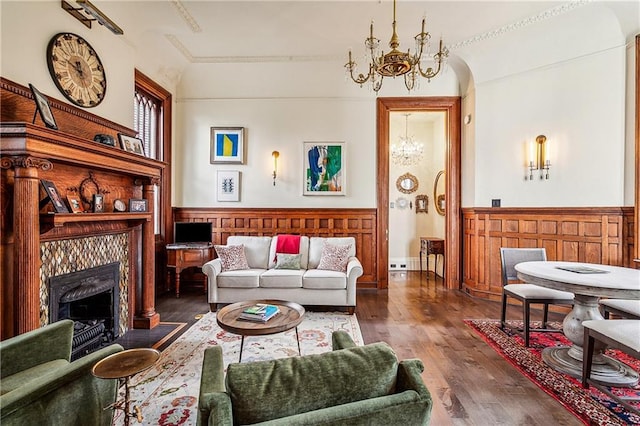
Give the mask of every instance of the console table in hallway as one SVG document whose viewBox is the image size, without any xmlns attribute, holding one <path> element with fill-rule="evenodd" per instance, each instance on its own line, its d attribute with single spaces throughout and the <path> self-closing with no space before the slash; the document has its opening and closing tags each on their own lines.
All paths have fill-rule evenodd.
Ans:
<svg viewBox="0 0 640 426">
<path fill-rule="evenodd" d="M 433 254 L 435 257 L 434 275 L 436 274 L 438 255 L 442 255 L 443 259 L 443 266 L 445 258 L 444 246 L 445 240 L 441 238 L 433 237 L 420 237 L 420 274 L 422 277 L 422 256 L 425 255 L 426 259 L 427 266 L 426 271 L 428 278 L 429 266 L 429 255 Z"/>
</svg>

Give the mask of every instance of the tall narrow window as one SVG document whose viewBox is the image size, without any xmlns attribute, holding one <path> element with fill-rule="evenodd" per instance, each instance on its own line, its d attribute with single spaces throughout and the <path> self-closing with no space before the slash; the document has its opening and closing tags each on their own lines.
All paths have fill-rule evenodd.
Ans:
<svg viewBox="0 0 640 426">
<path fill-rule="evenodd" d="M 134 127 L 138 133 L 138 137 L 143 140 L 146 155 L 151 158 L 160 159 L 158 154 L 162 153 L 158 148 L 159 133 L 161 130 L 161 114 L 162 110 L 160 101 L 156 99 L 141 89 L 136 88 L 134 99 Z"/>
<path fill-rule="evenodd" d="M 138 133 L 138 138 L 142 139 L 146 156 L 155 159 L 161 159 L 162 149 L 159 149 L 159 143 L 162 119 L 161 121 L 162 110 L 160 101 L 139 87 L 136 87 L 134 99 L 134 128 Z M 161 210 L 160 205 L 160 199 L 157 185 L 154 192 L 154 231 L 156 235 L 160 234 L 160 214 Z"/>
<path fill-rule="evenodd" d="M 171 153 L 171 110 L 172 98 L 171 93 L 137 70 L 135 70 L 135 91 L 133 99 L 134 121 L 134 128 L 143 142 L 146 156 L 161 161 L 170 161 Z M 154 229 L 158 243 L 165 239 L 169 232 L 171 208 L 170 203 L 170 167 L 163 170 L 159 185 L 155 187 L 154 204 Z"/>
</svg>

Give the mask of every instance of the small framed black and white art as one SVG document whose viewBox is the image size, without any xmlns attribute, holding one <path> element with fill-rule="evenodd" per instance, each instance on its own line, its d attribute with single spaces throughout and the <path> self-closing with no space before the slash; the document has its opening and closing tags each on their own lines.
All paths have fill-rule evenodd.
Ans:
<svg viewBox="0 0 640 426">
<path fill-rule="evenodd" d="M 217 172 L 216 195 L 217 201 L 228 202 L 240 202 L 240 171 L 235 171 L 219 170 Z"/>
</svg>

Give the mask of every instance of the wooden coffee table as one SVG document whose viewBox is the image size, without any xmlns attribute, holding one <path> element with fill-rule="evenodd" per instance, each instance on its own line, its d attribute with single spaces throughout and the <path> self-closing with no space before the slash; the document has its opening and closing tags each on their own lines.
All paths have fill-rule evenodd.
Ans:
<svg viewBox="0 0 640 426">
<path fill-rule="evenodd" d="M 249 336 L 268 335 L 283 332 L 292 328 L 296 328 L 296 340 L 298 344 L 298 349 L 300 354 L 300 345 L 297 327 L 302 321 L 305 313 L 304 307 L 296 303 L 292 302 L 277 300 L 253 300 L 234 303 L 226 306 L 218 310 L 216 317 L 218 325 L 223 329 L 229 332 L 242 336 L 240 349 L 239 362 L 241 362 L 244 340 L 245 336 Z M 272 318 L 266 322 L 259 322 L 240 319 L 239 315 L 248 307 L 256 304 L 271 304 L 279 307 L 280 312 Z"/>
</svg>

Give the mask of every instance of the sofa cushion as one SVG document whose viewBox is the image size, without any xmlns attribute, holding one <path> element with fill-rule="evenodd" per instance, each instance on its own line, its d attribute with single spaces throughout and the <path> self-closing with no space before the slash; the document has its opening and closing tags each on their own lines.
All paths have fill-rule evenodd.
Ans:
<svg viewBox="0 0 640 426">
<path fill-rule="evenodd" d="M 0 394 L 3 395 L 16 389 L 26 385 L 30 382 L 64 366 L 69 365 L 68 361 L 64 359 L 58 359 L 42 363 L 9 376 L 3 377 L 0 383 Z"/>
<path fill-rule="evenodd" d="M 302 281 L 302 287 L 312 289 L 346 289 L 347 280 L 346 273 L 334 271 L 317 269 L 313 269 L 311 270 L 307 270 L 304 275 Z"/>
<path fill-rule="evenodd" d="M 276 263 L 274 269 L 290 269 L 297 270 L 301 269 L 301 254 L 296 254 L 276 253 Z"/>
<path fill-rule="evenodd" d="M 301 262 L 300 269 L 308 269 L 309 243 L 309 236 L 300 236 L 300 247 L 299 254 L 301 254 Z M 269 263 L 268 268 L 274 268 L 276 264 L 276 257 L 277 240 L 278 236 L 273 236 L 271 244 L 269 250 Z"/>
<path fill-rule="evenodd" d="M 244 246 L 242 245 L 226 245 L 228 246 L 218 245 L 214 246 L 216 253 L 221 261 L 222 271 L 241 270 L 250 269 L 246 259 L 244 251 Z"/>
<path fill-rule="evenodd" d="M 246 270 L 240 270 L 228 271 L 220 273 L 217 278 L 217 286 L 221 288 L 255 288 L 259 287 L 261 273 L 265 271 L 264 269 L 250 269 Z"/>
<path fill-rule="evenodd" d="M 325 240 L 323 247 L 321 258 L 317 269 L 345 272 L 349 257 L 349 253 L 352 245 L 334 245 Z"/>
<path fill-rule="evenodd" d="M 260 287 L 267 288 L 302 288 L 302 278 L 305 271 L 300 269 L 295 270 L 289 269 L 270 269 L 261 274 L 260 279 Z"/>
<path fill-rule="evenodd" d="M 395 353 L 386 343 L 376 343 L 365 346 L 339 350 L 328 353 L 241 364 L 233 363 L 227 367 L 226 386 L 232 401 L 234 424 L 249 424 L 358 401 L 388 395 L 395 392 L 398 363 Z"/>
<path fill-rule="evenodd" d="M 326 241 L 333 245 L 351 245 L 349 252 L 349 257 L 352 257 L 356 255 L 355 242 L 355 238 L 351 237 L 311 237 L 309 244 L 309 260 L 307 269 L 316 269 L 320 262 L 322 255 L 324 241 Z"/>
<path fill-rule="evenodd" d="M 265 236 L 229 236 L 227 239 L 227 245 L 238 244 L 243 244 L 245 248 L 245 255 L 250 268 L 254 268 L 267 269 L 269 265 L 269 250 L 272 238 Z"/>
</svg>

